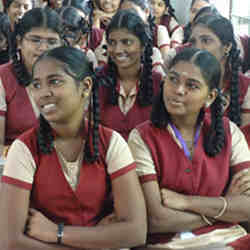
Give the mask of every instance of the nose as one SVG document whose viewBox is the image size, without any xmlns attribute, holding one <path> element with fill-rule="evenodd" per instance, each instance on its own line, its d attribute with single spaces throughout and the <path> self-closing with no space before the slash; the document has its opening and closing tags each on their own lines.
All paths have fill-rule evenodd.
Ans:
<svg viewBox="0 0 250 250">
<path fill-rule="evenodd" d="M 185 84 L 180 83 L 180 85 L 179 83 L 176 87 L 176 93 L 179 95 L 185 95 L 186 93 L 186 89 Z"/>
<path fill-rule="evenodd" d="M 41 99 L 47 98 L 53 96 L 53 92 L 49 86 L 42 86 L 41 88 L 35 91 L 35 94 L 39 97 L 37 98 Z"/>
<path fill-rule="evenodd" d="M 19 9 L 19 14 L 20 16 L 24 15 L 25 11 L 25 10 L 24 6 L 20 6 Z"/>
<path fill-rule="evenodd" d="M 120 53 L 124 51 L 124 49 L 121 43 L 119 42 L 118 42 L 115 47 L 114 49 L 115 53 Z"/>
<path fill-rule="evenodd" d="M 48 50 L 49 48 L 48 42 L 44 40 L 41 40 L 40 44 L 39 45 L 39 50 L 43 52 Z"/>
<path fill-rule="evenodd" d="M 203 50 L 204 49 L 202 43 L 198 40 L 197 40 L 194 45 L 194 47 L 198 49 L 202 49 Z"/>
</svg>

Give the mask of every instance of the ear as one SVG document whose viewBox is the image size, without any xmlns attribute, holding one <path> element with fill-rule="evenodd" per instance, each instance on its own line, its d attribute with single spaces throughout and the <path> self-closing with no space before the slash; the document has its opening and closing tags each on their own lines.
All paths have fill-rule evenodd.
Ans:
<svg viewBox="0 0 250 250">
<path fill-rule="evenodd" d="M 16 38 L 17 48 L 20 49 L 21 47 L 22 40 L 20 36 L 18 35 Z"/>
<path fill-rule="evenodd" d="M 150 14 L 150 8 L 146 8 L 148 9 L 145 9 L 146 17 L 148 18 Z"/>
<path fill-rule="evenodd" d="M 213 89 L 213 91 L 212 89 L 208 95 L 207 99 L 205 103 L 205 107 L 207 108 L 211 106 L 211 105 L 215 100 L 218 95 L 218 91 L 217 89 Z"/>
<path fill-rule="evenodd" d="M 224 45 L 224 52 L 225 56 L 228 56 L 232 48 L 232 43 L 228 43 L 230 44 Z"/>
<path fill-rule="evenodd" d="M 80 92 L 83 98 L 85 98 L 89 96 L 91 92 L 92 88 L 93 82 L 92 78 L 89 76 L 85 77 L 81 82 L 80 87 Z"/>
</svg>

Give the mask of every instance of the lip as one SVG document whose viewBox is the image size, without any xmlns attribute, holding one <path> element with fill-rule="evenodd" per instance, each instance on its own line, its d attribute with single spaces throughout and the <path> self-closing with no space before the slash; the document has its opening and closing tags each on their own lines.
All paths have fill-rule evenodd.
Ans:
<svg viewBox="0 0 250 250">
<path fill-rule="evenodd" d="M 178 106 L 178 107 L 186 105 L 185 104 L 183 100 L 179 100 L 175 98 L 168 98 L 168 103 L 173 106 Z"/>
</svg>

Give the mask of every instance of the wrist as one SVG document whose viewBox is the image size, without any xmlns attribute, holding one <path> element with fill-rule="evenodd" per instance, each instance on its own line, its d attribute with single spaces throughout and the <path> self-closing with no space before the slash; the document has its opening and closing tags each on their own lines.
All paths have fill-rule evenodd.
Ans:
<svg viewBox="0 0 250 250">
<path fill-rule="evenodd" d="M 64 223 L 60 223 L 56 226 L 58 226 L 57 229 L 57 244 L 62 244 L 62 240 L 64 233 Z"/>
</svg>

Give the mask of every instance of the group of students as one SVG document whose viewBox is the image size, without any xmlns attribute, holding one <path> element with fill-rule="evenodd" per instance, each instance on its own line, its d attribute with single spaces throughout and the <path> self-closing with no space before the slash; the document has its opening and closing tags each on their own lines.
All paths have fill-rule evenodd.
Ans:
<svg viewBox="0 0 250 250">
<path fill-rule="evenodd" d="M 16 21 L 10 40 L 10 62 L 0 66 L 0 130 L 1 152 L 8 151 L 1 183 L 0 222 L 0 249 L 42 249 L 127 248 L 136 247 L 140 249 L 165 247 L 174 249 L 210 243 L 215 238 L 228 244 L 235 249 L 248 249 L 250 237 L 238 223 L 249 220 L 250 156 L 247 140 L 248 127 L 243 128 L 246 138 L 239 127 L 248 123 L 250 106 L 249 79 L 241 71 L 240 57 L 231 22 L 217 14 L 206 14 L 194 19 L 188 35 L 189 45 L 175 48 L 176 42 L 169 43 L 167 47 L 174 50 L 176 54 L 169 62 L 164 75 L 154 69 L 153 60 L 154 48 L 157 48 L 157 34 L 160 12 L 155 11 L 157 25 L 153 24 L 146 0 L 99 1 L 95 4 L 91 2 L 72 0 L 57 11 L 50 8 L 32 8 Z M 96 46 L 105 50 L 106 62 L 95 61 L 87 52 Z M 121 5 L 122 9 L 106 16 L 92 7 L 111 9 Z M 78 24 L 87 35 L 83 43 L 75 42 L 83 40 L 73 24 Z M 169 2 L 153 0 L 152 6 Z M 79 19 L 77 6 L 84 7 Z M 173 13 L 172 7 L 167 7 L 163 12 Z"/>
</svg>

